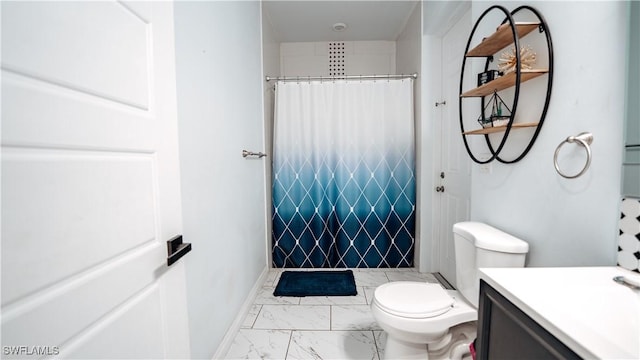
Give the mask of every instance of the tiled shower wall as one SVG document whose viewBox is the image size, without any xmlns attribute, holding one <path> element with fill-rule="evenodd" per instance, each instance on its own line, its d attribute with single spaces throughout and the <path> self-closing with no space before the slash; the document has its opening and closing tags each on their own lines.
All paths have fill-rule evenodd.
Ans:
<svg viewBox="0 0 640 360">
<path fill-rule="evenodd" d="M 621 216 L 619 221 L 619 225 L 618 264 L 620 266 L 636 272 L 640 272 L 640 199 L 630 198 L 623 198 L 621 206 Z"/>
<path fill-rule="evenodd" d="M 396 74 L 396 43 L 392 41 L 339 41 L 335 42 L 310 42 L 280 43 L 280 63 L 282 76 L 314 76 L 392 74 Z"/>
</svg>

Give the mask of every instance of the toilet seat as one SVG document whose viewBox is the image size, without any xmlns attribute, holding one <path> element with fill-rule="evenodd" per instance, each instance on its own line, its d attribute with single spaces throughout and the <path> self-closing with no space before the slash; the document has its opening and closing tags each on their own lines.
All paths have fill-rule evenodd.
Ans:
<svg viewBox="0 0 640 360">
<path fill-rule="evenodd" d="M 435 317 L 443 314 L 451 310 L 455 300 L 438 284 L 434 284 L 421 282 L 399 281 L 385 284 L 378 287 L 374 293 L 374 302 L 383 310 L 393 315 L 402 317 L 415 319 Z"/>
</svg>

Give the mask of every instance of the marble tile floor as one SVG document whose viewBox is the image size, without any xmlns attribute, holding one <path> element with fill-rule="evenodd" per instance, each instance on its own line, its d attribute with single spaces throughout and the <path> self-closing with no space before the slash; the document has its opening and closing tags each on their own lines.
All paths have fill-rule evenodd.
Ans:
<svg viewBox="0 0 640 360">
<path fill-rule="evenodd" d="M 225 358 L 230 359 L 315 359 L 336 360 L 359 359 L 382 359 L 386 335 L 377 324 L 369 310 L 375 288 L 382 284 L 393 281 L 421 281 L 438 283 L 437 277 L 429 273 L 420 273 L 413 269 L 353 269 L 358 291 L 357 296 L 335 297 L 274 297 L 273 293 L 283 269 L 272 269 L 265 282 Z M 304 269 L 284 269 L 288 270 L 306 270 Z"/>
</svg>

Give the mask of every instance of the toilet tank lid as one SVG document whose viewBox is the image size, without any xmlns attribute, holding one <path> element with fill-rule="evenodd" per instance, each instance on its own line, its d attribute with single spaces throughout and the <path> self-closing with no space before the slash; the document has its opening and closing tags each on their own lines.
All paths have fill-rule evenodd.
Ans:
<svg viewBox="0 0 640 360">
<path fill-rule="evenodd" d="M 453 232 L 463 237 L 469 241 L 474 243 L 476 247 L 488 250 L 509 253 L 527 253 L 529 249 L 528 243 L 522 240 L 484 223 L 476 222 L 461 222 L 453 225 Z"/>
</svg>

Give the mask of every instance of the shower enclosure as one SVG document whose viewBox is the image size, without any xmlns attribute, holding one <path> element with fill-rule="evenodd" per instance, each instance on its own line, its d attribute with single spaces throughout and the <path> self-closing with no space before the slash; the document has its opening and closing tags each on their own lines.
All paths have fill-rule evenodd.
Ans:
<svg viewBox="0 0 640 360">
<path fill-rule="evenodd" d="M 412 267 L 415 238 L 415 158 L 413 104 L 413 78 L 394 79 L 379 79 L 278 81 L 276 85 L 273 173 L 273 209 L 272 254 L 274 267 L 332 268 L 337 267 L 365 268 L 388 267 Z"/>
</svg>

